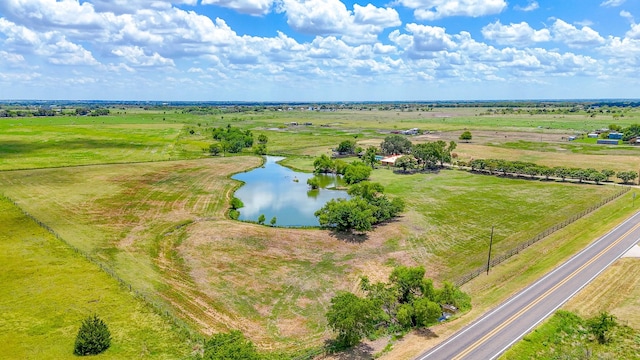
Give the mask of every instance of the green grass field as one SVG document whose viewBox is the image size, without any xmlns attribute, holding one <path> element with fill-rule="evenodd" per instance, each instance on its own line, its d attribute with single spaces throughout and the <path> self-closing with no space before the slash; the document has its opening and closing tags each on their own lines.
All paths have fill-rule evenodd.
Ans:
<svg viewBox="0 0 640 360">
<path fill-rule="evenodd" d="M 358 241 L 322 230 L 281 229 L 229 221 L 224 215 L 236 184 L 228 176 L 261 164 L 248 148 L 239 156 L 211 157 L 202 151 L 211 144 L 210 129 L 230 125 L 268 136 L 268 152 L 288 156 L 283 165 L 310 172 L 314 157 L 331 151 L 341 140 L 356 140 L 360 146 L 378 145 L 392 130 L 416 127 L 434 131 L 433 138 L 455 139 L 464 128 L 479 135 L 470 143 L 458 144 L 461 158 L 480 157 L 530 161 L 549 166 L 559 165 L 630 170 L 637 168 L 639 148 L 600 148 L 590 144 L 561 143 L 555 139 L 569 131 L 605 127 L 614 121 L 607 115 L 479 115 L 487 109 L 439 108 L 431 112 L 378 111 L 292 112 L 263 111 L 206 115 L 185 114 L 178 110 L 147 110 L 135 108 L 114 110 L 110 116 L 96 117 L 13 118 L 0 120 L 0 189 L 23 209 L 53 229 L 65 241 L 113 269 L 124 280 L 204 335 L 239 328 L 263 349 L 296 352 L 319 346 L 329 335 L 323 315 L 335 291 L 356 289 L 360 274 L 385 281 L 394 264 L 423 265 L 435 281 L 452 280 L 484 263 L 491 227 L 495 227 L 494 254 L 500 254 L 620 190 L 614 186 L 547 182 L 479 175 L 457 170 L 407 175 L 379 167 L 370 178 L 383 184 L 389 196 L 404 198 L 408 209 L 399 220 L 385 224 Z M 158 326 L 164 332 L 148 334 L 150 344 L 175 341 L 177 349 L 166 350 L 167 358 L 186 356 L 190 351 L 185 341 L 153 312 L 136 300 L 137 307 L 146 311 L 140 325 Z M 45 260 L 58 252 L 37 255 L 43 260 L 23 271 L 61 272 L 71 260 Z M 16 251 L 31 247 L 19 231 L 2 224 L 8 250 Z M 125 297 L 131 295 L 118 288 L 117 283 L 71 250 L 58 243 L 74 259 L 85 262 Z M 72 322 L 84 317 L 79 311 L 68 317 L 55 312 L 45 322 L 64 322 L 68 333 Z M 8 291 L 3 301 L 13 301 L 16 313 L 14 323 L 27 316 L 32 305 L 20 306 Z M 493 297 L 469 285 L 471 294 L 489 305 L 501 295 Z M 615 122 L 622 125 L 640 122 L 640 113 L 629 112 Z M 135 357 L 141 346 L 139 342 L 113 357 Z M 559 246 L 582 233 L 574 229 L 555 239 Z M 626 215 L 618 212 L 599 225 L 606 227 Z M 59 339 L 45 338 L 43 348 L 58 346 Z M 109 325 L 117 323 L 119 314 L 104 317 Z M 51 289 L 67 289 L 67 282 L 52 283 Z M 549 269 L 562 257 L 544 263 Z M 86 297 L 73 295 L 73 301 L 88 301 Z M 518 267 L 523 273 L 535 263 Z M 293 121 L 312 125 L 286 125 Z M 528 280 L 516 280 L 515 288 Z M 499 132 L 510 130 L 508 139 Z"/>
<path fill-rule="evenodd" d="M 571 214 L 575 214 L 620 190 L 612 186 L 579 185 L 484 176 L 456 170 L 443 170 L 436 174 L 399 175 L 387 170 L 376 170 L 371 179 L 384 184 L 387 193 L 404 198 L 408 205 L 408 211 L 404 214 L 411 226 L 411 234 L 407 239 L 408 246 L 413 247 L 413 255 L 419 263 L 436 262 L 442 264 L 443 270 L 439 275 L 440 279 L 455 280 L 455 276 L 481 266 L 485 261 L 492 225 L 494 229 L 493 251 L 497 254 L 505 253 L 521 242 L 528 240 L 544 230 L 567 219 Z"/>
<path fill-rule="evenodd" d="M 435 280 L 453 280 L 485 262 L 490 228 L 495 225 L 494 254 L 500 254 L 618 190 L 612 186 L 576 185 L 484 176 L 456 170 L 444 170 L 439 173 L 404 175 L 382 168 L 373 171 L 372 180 L 381 182 L 389 195 L 401 197 L 407 201 L 408 209 L 399 222 L 380 227 L 376 236 L 362 244 L 348 244 L 338 239 L 327 239 L 327 232 L 318 230 L 299 230 L 287 235 L 255 225 L 243 225 L 239 235 L 224 218 L 225 200 L 234 185 L 225 175 L 260 164 L 257 157 L 221 157 L 212 159 L 134 164 L 90 166 L 2 172 L 0 178 L 5 194 L 16 200 L 21 207 L 51 227 L 63 238 L 116 270 L 118 275 L 154 299 L 176 309 L 176 314 L 203 332 L 226 330 L 230 319 L 242 319 L 242 329 L 263 346 L 278 345 L 293 350 L 316 345 L 325 333 L 324 314 L 330 295 L 339 289 L 348 290 L 356 279 L 372 269 L 383 274 L 394 264 L 423 265 Z M 195 319 L 208 319 L 205 324 Z"/>
<path fill-rule="evenodd" d="M 2 228 L 0 235 L 0 260 L 2 264 L 0 298 L 2 313 L 0 320 L 0 352 L 4 359 L 74 359 L 73 348 L 76 335 L 83 318 L 95 314 L 99 315 L 109 327 L 112 335 L 112 345 L 99 359 L 143 358 L 164 359 L 187 358 L 195 347 L 166 319 L 158 315 L 143 302 L 92 263 L 43 229 L 5 198 L 0 197 L 0 221 Z"/>
<path fill-rule="evenodd" d="M 638 341 L 640 332 L 629 327 L 623 326 L 615 327 L 608 335 L 613 339 L 607 344 L 599 344 L 585 329 L 585 320 L 572 313 L 564 311 L 559 311 L 537 329 L 523 338 L 517 345 L 507 351 L 500 359 L 505 360 L 548 359 L 587 359 L 591 358 L 606 359 L 637 359 L 640 348 Z"/>
</svg>

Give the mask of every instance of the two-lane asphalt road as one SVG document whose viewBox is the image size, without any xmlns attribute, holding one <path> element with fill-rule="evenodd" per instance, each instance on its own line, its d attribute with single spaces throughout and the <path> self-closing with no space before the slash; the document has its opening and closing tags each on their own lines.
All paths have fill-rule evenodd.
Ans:
<svg viewBox="0 0 640 360">
<path fill-rule="evenodd" d="M 535 283 L 513 296 L 493 310 L 490 311 L 437 346 L 419 356 L 417 360 L 428 360 L 495 359 L 513 344 L 529 332 L 538 324 L 551 314 L 617 259 L 640 241 L 640 211 L 607 234 L 597 240 L 569 260 L 546 275 Z"/>
</svg>

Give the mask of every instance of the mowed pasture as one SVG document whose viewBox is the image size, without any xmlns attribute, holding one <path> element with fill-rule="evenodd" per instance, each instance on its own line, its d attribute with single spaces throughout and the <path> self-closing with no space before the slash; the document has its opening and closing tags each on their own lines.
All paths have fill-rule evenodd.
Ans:
<svg viewBox="0 0 640 360">
<path fill-rule="evenodd" d="M 601 311 L 606 311 L 616 316 L 621 323 L 640 331 L 640 275 L 640 259 L 630 257 L 619 259 L 590 284 L 579 293 L 563 307 L 567 310 L 572 311 L 584 317 L 590 317 L 597 316 Z M 640 344 L 637 345 L 640 351 Z"/>
<path fill-rule="evenodd" d="M 0 275 L 0 306 L 2 313 L 0 320 L 0 352 L 4 359 L 73 359 L 78 357 L 73 354 L 75 337 L 83 319 L 94 314 L 100 316 L 108 325 L 112 335 L 112 346 L 99 358 L 104 359 L 142 358 L 157 359 L 187 358 L 194 348 L 187 337 L 179 333 L 168 320 L 160 316 L 146 304 L 91 262 L 54 237 L 25 215 L 7 199 L 0 197 L 0 223 L 2 227 L 0 234 L 0 261 L 2 268 Z"/>
<path fill-rule="evenodd" d="M 460 145 L 456 152 L 469 157 L 495 157 L 514 160 L 533 158 L 540 164 L 590 164 L 583 167 L 612 168 L 611 156 L 622 156 L 620 170 L 635 170 L 638 151 L 629 148 L 630 154 L 566 151 L 508 145 L 521 140 L 532 142 L 540 133 L 552 147 L 563 147 L 552 139 L 583 123 L 596 129 L 612 122 L 611 117 L 576 115 L 557 118 L 550 116 L 477 116 L 481 109 L 449 109 L 423 113 L 386 111 L 290 112 L 258 112 L 198 116 L 169 111 L 138 110 L 98 118 L 74 117 L 12 119 L 0 121 L 0 170 L 0 185 L 3 193 L 74 246 L 106 264 L 135 289 L 164 304 L 203 335 L 238 328 L 265 350 L 294 352 L 318 346 L 331 335 L 323 318 L 331 297 L 339 290 L 357 291 L 359 276 L 366 275 L 375 280 L 385 280 L 395 264 L 422 265 L 437 283 L 455 278 L 485 263 L 491 226 L 495 226 L 494 253 L 498 255 L 620 190 L 615 186 L 548 182 L 488 176 L 448 169 L 435 173 L 404 175 L 379 167 L 370 178 L 383 184 L 389 196 L 405 198 L 408 208 L 400 219 L 380 226 L 365 236 L 347 236 L 317 229 L 285 229 L 231 221 L 225 216 L 234 188 L 241 185 L 229 179 L 231 174 L 261 165 L 259 156 L 209 156 L 201 150 L 213 142 L 208 134 L 212 127 L 234 126 L 269 136 L 268 153 L 288 155 L 287 165 L 310 171 L 315 156 L 328 152 L 342 140 L 354 139 L 362 146 L 379 144 L 392 130 L 410 128 L 431 129 L 433 138 L 456 139 L 464 127 L 480 135 L 475 141 Z M 510 128 L 508 143 L 490 134 Z M 622 121 L 633 123 L 636 115 L 628 115 Z M 312 125 L 285 125 L 293 121 Z M 433 139 L 416 137 L 415 142 Z"/>
</svg>

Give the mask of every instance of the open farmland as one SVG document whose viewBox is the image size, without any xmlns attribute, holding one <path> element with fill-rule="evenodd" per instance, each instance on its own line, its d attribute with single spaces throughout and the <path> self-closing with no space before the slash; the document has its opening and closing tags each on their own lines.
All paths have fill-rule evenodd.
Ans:
<svg viewBox="0 0 640 360">
<path fill-rule="evenodd" d="M 135 289 L 168 306 L 173 313 L 204 335 L 238 328 L 265 350 L 295 352 L 319 346 L 330 336 L 324 315 L 330 299 L 339 290 L 356 291 L 360 275 L 384 281 L 394 265 L 422 265 L 436 282 L 451 280 L 485 263 L 490 229 L 495 226 L 494 253 L 498 255 L 620 190 L 618 186 L 547 182 L 489 176 L 448 169 L 436 173 L 398 174 L 381 167 L 370 178 L 384 185 L 388 196 L 404 198 L 408 209 L 399 220 L 384 224 L 362 237 L 345 236 L 322 230 L 274 228 L 229 220 L 226 215 L 232 193 L 239 184 L 228 177 L 260 165 L 261 159 L 246 152 L 240 156 L 211 157 L 201 151 L 213 142 L 208 135 L 212 128 L 230 125 L 268 136 L 267 152 L 293 156 L 285 163 L 299 169 L 311 170 L 314 156 L 327 153 L 342 140 L 354 139 L 362 146 L 379 144 L 390 131 L 414 127 L 433 130 L 427 135 L 412 139 L 417 142 L 439 139 L 456 140 L 464 127 L 474 132 L 474 141 L 458 145 L 459 158 L 485 157 L 529 161 L 548 166 L 561 165 L 636 170 L 640 148 L 596 150 L 595 145 L 569 143 L 560 139 L 575 128 L 607 127 L 611 117 L 576 115 L 557 118 L 550 115 L 479 116 L 481 109 L 450 109 L 418 113 L 389 111 L 285 112 L 268 111 L 199 116 L 173 111 L 139 110 L 99 118 L 65 117 L 45 119 L 0 120 L 0 170 L 0 183 L 3 193 L 75 247 L 107 265 Z M 638 116 L 630 113 L 619 123 L 637 123 Z M 312 125 L 285 125 L 293 121 Z M 587 149 L 573 151 L 573 145 Z"/>
<path fill-rule="evenodd" d="M 0 221 L 2 228 L 0 235 L 0 261 L 2 265 L 0 299 L 2 314 L 0 321 L 0 351 L 5 359 L 74 359 L 73 344 L 82 320 L 88 316 L 98 314 L 109 326 L 112 336 L 112 347 L 100 358 L 109 359 L 138 358 L 163 359 L 185 358 L 192 352 L 194 344 L 190 344 L 185 334 L 181 335 L 167 319 L 158 315 L 140 299 L 121 286 L 98 267 L 57 239 L 24 214 L 7 199 L 0 197 Z"/>
</svg>

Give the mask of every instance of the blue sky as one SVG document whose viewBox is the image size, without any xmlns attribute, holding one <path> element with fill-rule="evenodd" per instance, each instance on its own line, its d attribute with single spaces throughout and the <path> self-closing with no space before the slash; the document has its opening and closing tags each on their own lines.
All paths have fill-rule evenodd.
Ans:
<svg viewBox="0 0 640 360">
<path fill-rule="evenodd" d="M 196 100 L 209 101 L 415 101 L 444 100 L 639 98 L 640 90 L 640 0 L 402 0 L 380 1 L 292 0 L 0 0 L 0 99 Z"/>
</svg>

